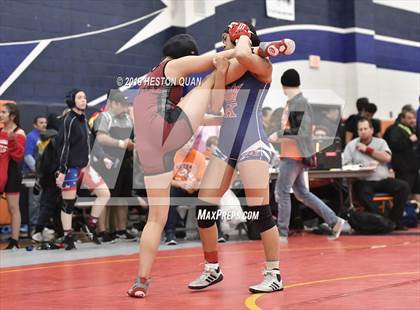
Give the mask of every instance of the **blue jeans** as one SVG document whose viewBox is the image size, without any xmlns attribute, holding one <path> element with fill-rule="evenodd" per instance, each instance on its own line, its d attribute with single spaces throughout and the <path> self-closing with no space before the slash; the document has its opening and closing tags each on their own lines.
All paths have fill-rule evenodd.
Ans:
<svg viewBox="0 0 420 310">
<path fill-rule="evenodd" d="M 316 212 L 328 225 L 334 225 L 337 221 L 337 216 L 325 203 L 309 191 L 305 184 L 304 175 L 305 165 L 300 161 L 288 158 L 280 160 L 279 174 L 276 185 L 276 199 L 278 203 L 278 227 L 281 236 L 288 236 L 291 211 L 291 206 L 290 191 L 292 187 L 296 199 L 303 203 L 305 206 L 310 208 Z"/>
</svg>

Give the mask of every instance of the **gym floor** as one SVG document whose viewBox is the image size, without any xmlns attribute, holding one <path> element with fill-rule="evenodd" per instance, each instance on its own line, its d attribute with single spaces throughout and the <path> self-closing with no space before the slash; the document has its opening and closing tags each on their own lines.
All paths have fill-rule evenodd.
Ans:
<svg viewBox="0 0 420 310">
<path fill-rule="evenodd" d="M 285 287 L 285 291 L 268 294 L 248 294 L 248 286 L 261 281 L 261 271 L 263 267 L 263 251 L 259 241 L 230 242 L 220 245 L 220 262 L 226 280 L 202 291 L 190 291 L 186 285 L 200 274 L 204 266 L 199 242 L 186 243 L 173 247 L 163 246 L 154 265 L 151 288 L 146 299 L 134 299 L 127 296 L 126 291 L 133 282 L 137 271 L 137 242 L 98 246 L 82 243 L 76 251 L 67 252 L 62 250 L 29 252 L 24 249 L 13 251 L 1 251 L 0 288 L 3 294 L 1 309 L 8 309 L 169 309 L 279 309 L 283 310 L 350 309 L 379 309 L 383 310 L 410 309 L 420 309 L 420 229 L 412 229 L 406 233 L 377 236 L 343 236 L 335 241 L 328 241 L 326 237 L 309 234 L 289 237 L 289 244 L 281 244 L 280 252 L 281 262 L 280 266 Z"/>
</svg>

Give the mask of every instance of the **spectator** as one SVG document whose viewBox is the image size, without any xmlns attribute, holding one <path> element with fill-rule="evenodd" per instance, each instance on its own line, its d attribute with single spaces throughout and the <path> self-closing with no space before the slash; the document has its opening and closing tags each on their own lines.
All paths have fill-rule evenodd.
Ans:
<svg viewBox="0 0 420 310">
<path fill-rule="evenodd" d="M 322 125 L 327 129 L 327 136 L 330 137 L 335 137 L 340 138 L 341 142 L 344 147 L 345 133 L 345 125 L 342 119 L 341 120 L 340 108 L 336 107 L 332 108 L 328 109 L 326 113 L 325 112 L 325 117 L 322 121 Z"/>
<path fill-rule="evenodd" d="M 262 107 L 262 114 L 263 126 L 266 133 L 269 134 L 270 128 L 270 124 L 272 112 L 272 108 L 268 107 L 264 107 L 263 109 Z"/>
<path fill-rule="evenodd" d="M 60 190 L 55 183 L 55 173 L 58 168 L 57 158 L 59 151 L 58 147 L 57 136 L 63 121 L 64 115 L 58 116 L 55 114 L 49 114 L 47 120 L 47 130 L 39 135 L 41 143 L 37 146 L 39 152 L 36 164 L 37 181 L 42 190 L 40 196 L 40 205 L 39 214 L 35 228 L 35 232 L 32 236 L 32 239 L 38 242 L 46 241 L 50 241 L 53 237 L 54 232 L 58 233 L 62 236 L 62 230 L 60 220 L 60 211 L 61 199 Z M 52 230 L 48 228 L 55 228 Z"/>
<path fill-rule="evenodd" d="M 298 72 L 293 69 L 286 70 L 281 78 L 281 83 L 285 94 L 288 98 L 281 120 L 281 130 L 273 133 L 270 137 L 270 143 L 281 143 L 279 175 L 276 185 L 276 192 L 278 199 L 278 226 L 280 234 L 280 240 L 285 243 L 287 242 L 291 211 L 290 189 L 293 188 L 295 197 L 306 206 L 312 209 L 325 220 L 325 222 L 333 228 L 333 238 L 338 238 L 344 225 L 345 221 L 337 216 L 330 208 L 317 197 L 310 192 L 305 183 L 304 178 L 304 171 L 310 164 L 314 151 L 312 145 L 312 109 L 307 100 L 300 91 L 300 78 Z"/>
<path fill-rule="evenodd" d="M 329 137 L 328 132 L 328 131 L 325 127 L 321 126 L 316 126 L 313 133 L 314 138 L 325 138 Z"/>
<path fill-rule="evenodd" d="M 390 127 L 387 131 L 386 139 L 393 155 L 392 158 L 392 166 L 396 174 L 396 178 L 406 181 L 409 185 L 412 194 L 417 196 L 415 198 L 420 202 L 420 179 L 419 174 L 420 164 L 418 160 L 413 160 L 414 158 L 418 158 L 418 154 L 420 151 L 420 145 L 418 137 L 416 134 L 416 112 L 413 110 L 406 110 L 401 111 L 399 123 Z"/>
<path fill-rule="evenodd" d="M 21 215 L 19 207 L 20 190 L 22 178 L 21 170 L 19 168 L 19 163 L 23 160 L 25 143 L 26 137 L 24 132 L 20 127 L 20 118 L 19 111 L 15 104 L 11 103 L 0 104 L 0 122 L 3 126 L 0 130 L 0 192 L 6 194 L 9 212 L 11 215 L 12 234 L 6 249 L 19 248 L 18 244 L 21 221 Z"/>
<path fill-rule="evenodd" d="M 352 140 L 357 134 L 357 123 L 360 118 L 362 113 L 365 109 L 369 103 L 369 99 L 365 97 L 357 98 L 356 105 L 358 113 L 357 114 L 353 114 L 348 117 L 345 123 L 345 142 L 346 144 Z"/>
<path fill-rule="evenodd" d="M 165 233 L 165 243 L 168 245 L 176 245 L 176 240 L 175 231 L 177 219 L 177 205 L 176 200 L 180 198 L 197 198 L 200 184 L 206 168 L 205 156 L 201 153 L 192 148 L 195 139 L 194 135 L 176 154 L 174 160 L 174 169 L 170 195 L 172 202 L 169 210 L 167 222 L 164 229 Z"/>
<path fill-rule="evenodd" d="M 377 111 L 377 106 L 373 103 L 369 103 L 365 109 L 362 113 L 362 117 L 363 117 L 371 121 L 374 131 L 374 136 L 380 138 L 381 136 L 381 123 L 379 119 L 373 118 L 374 115 Z"/>
<path fill-rule="evenodd" d="M 284 108 L 277 108 L 272 112 L 270 121 L 269 132 L 267 132 L 267 134 L 268 136 L 272 134 L 274 132 L 281 130 L 281 120 Z M 276 152 L 278 152 L 280 148 L 280 145 L 278 144 L 272 144 L 273 147 Z"/>
<path fill-rule="evenodd" d="M 345 132 L 345 126 L 340 116 L 340 108 L 336 107 L 332 107 L 323 113 L 323 117 L 320 123 L 314 129 L 313 134 L 315 138 L 329 138 L 329 140 L 333 141 L 333 138 L 339 138 L 340 140 L 342 149 L 344 148 Z"/>
<path fill-rule="evenodd" d="M 271 114 L 270 123 L 270 127 L 269 125 L 270 130 L 268 134 L 272 134 L 272 133 L 281 129 L 281 120 L 284 108 L 276 108 Z"/>
<path fill-rule="evenodd" d="M 94 130 L 96 133 L 96 141 L 102 148 L 105 154 L 104 159 L 95 167 L 106 183 L 111 193 L 111 197 L 115 199 L 119 197 L 124 198 L 131 197 L 133 185 L 133 154 L 134 142 L 133 123 L 128 111 L 129 104 L 128 99 L 123 93 L 117 90 L 110 90 L 108 98 L 108 111 L 101 112 L 94 123 Z M 121 202 L 118 206 L 113 206 L 111 210 L 109 205 L 106 207 L 111 211 L 115 211 L 115 221 L 116 237 L 119 239 L 132 239 L 136 238 L 127 231 L 128 211 L 128 205 Z M 104 242 L 111 241 L 110 235 L 105 233 L 106 212 L 103 212 L 99 222 L 99 235 Z"/>
<path fill-rule="evenodd" d="M 34 177 L 36 170 L 35 164 L 38 156 L 38 144 L 40 140 L 40 134 L 46 130 L 47 124 L 47 118 L 43 116 L 36 116 L 33 121 L 33 125 L 34 129 L 28 133 L 25 147 L 24 160 L 22 166 L 22 172 L 25 177 Z M 39 215 L 40 203 L 40 197 L 39 193 L 35 195 L 31 190 L 29 193 L 29 220 L 31 224 L 36 224 Z"/>
<path fill-rule="evenodd" d="M 380 138 L 381 132 L 381 123 L 379 119 L 372 118 L 377 111 L 377 106 L 373 103 L 368 103 L 368 104 L 364 106 L 363 110 L 361 111 L 360 116 L 355 118 L 353 122 L 350 125 L 351 127 L 346 126 L 346 131 L 350 130 L 352 135 L 351 136 L 351 138 L 348 142 L 347 140 L 350 136 L 346 134 L 346 139 L 347 143 L 351 140 L 357 138 L 358 136 L 358 122 L 361 118 L 365 118 L 371 121 L 374 131 L 374 136 Z"/>
<path fill-rule="evenodd" d="M 202 153 L 205 153 L 207 148 L 206 144 L 209 138 L 210 137 L 214 136 L 218 137 L 220 132 L 220 125 L 219 125 L 211 124 L 213 125 L 208 125 L 202 126 L 197 130 L 196 139 L 193 148 Z M 207 114 L 208 117 L 213 117 L 215 118 L 219 116 L 212 114 L 211 114 Z"/>
<path fill-rule="evenodd" d="M 393 207 L 390 214 L 390 218 L 395 224 L 395 230 L 405 230 L 407 228 L 401 224 L 401 220 L 406 202 L 409 194 L 409 187 L 406 182 L 398 179 L 390 178 L 387 165 L 391 160 L 391 152 L 386 141 L 380 138 L 373 137 L 373 127 L 371 121 L 365 118 L 361 118 L 358 122 L 358 132 L 359 138 L 354 139 L 346 146 L 343 157 L 344 157 L 343 164 L 358 164 L 365 166 L 377 165 L 374 172 L 370 175 L 361 180 L 355 182 L 355 194 L 359 201 L 367 211 L 378 213 L 378 206 L 373 202 L 373 198 L 376 193 L 386 193 L 393 196 Z"/>
<path fill-rule="evenodd" d="M 34 176 L 36 168 L 35 165 L 38 153 L 37 146 L 40 137 L 40 133 L 46 130 L 47 124 L 47 118 L 43 116 L 36 116 L 33 121 L 33 125 L 34 129 L 28 133 L 26 141 L 24 157 L 24 161 L 22 167 L 22 171 L 24 175 L 30 174 Z"/>
<path fill-rule="evenodd" d="M 216 136 L 211 136 L 207 139 L 206 144 L 206 150 L 204 154 L 206 158 L 206 160 L 209 160 L 214 151 L 218 144 L 218 137 Z"/>
<path fill-rule="evenodd" d="M 410 104 L 408 104 L 403 106 L 401 111 L 397 117 L 397 119 L 395 121 L 396 124 L 400 123 L 401 118 L 403 113 L 407 111 L 412 111 L 416 112 L 415 111 L 414 107 Z"/>
</svg>

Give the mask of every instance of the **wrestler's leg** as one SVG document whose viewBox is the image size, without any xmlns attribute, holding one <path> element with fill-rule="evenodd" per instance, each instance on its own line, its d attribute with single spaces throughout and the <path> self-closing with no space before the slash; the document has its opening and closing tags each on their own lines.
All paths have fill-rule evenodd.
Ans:
<svg viewBox="0 0 420 310">
<path fill-rule="evenodd" d="M 280 274 L 279 263 L 279 237 L 278 229 L 271 213 L 269 202 L 269 165 L 266 161 L 260 160 L 246 160 L 238 164 L 238 168 L 245 191 L 247 200 L 247 211 L 259 213 L 257 219 L 253 221 L 260 234 L 264 248 L 265 258 L 265 269 L 263 273 L 264 279 L 261 283 L 250 287 L 249 290 L 253 293 L 271 292 L 283 290 L 283 286 Z"/>
<path fill-rule="evenodd" d="M 204 268 L 204 272 L 187 286 L 191 289 L 202 289 L 219 282 L 223 280 L 223 274 L 219 266 L 218 261 L 217 241 L 218 235 L 216 220 L 213 216 L 217 211 L 219 202 L 224 193 L 229 189 L 234 171 L 234 168 L 225 161 L 213 155 L 208 166 L 204 177 L 201 183 L 197 208 L 197 220 L 199 228 L 199 232 L 203 250 L 205 263 Z M 211 215 L 210 220 L 206 215 L 209 211 Z"/>
<path fill-rule="evenodd" d="M 211 98 L 212 89 L 214 84 L 214 72 L 204 79 L 201 85 L 197 86 L 191 91 L 178 103 L 178 107 L 180 107 L 185 115 L 187 116 L 191 126 L 193 132 L 200 126 L 202 125 L 203 116 L 208 110 L 209 105 Z"/>
</svg>

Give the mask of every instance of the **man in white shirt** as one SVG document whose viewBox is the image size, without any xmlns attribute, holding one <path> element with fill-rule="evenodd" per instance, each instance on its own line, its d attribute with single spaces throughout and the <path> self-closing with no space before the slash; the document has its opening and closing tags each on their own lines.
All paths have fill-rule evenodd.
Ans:
<svg viewBox="0 0 420 310">
<path fill-rule="evenodd" d="M 371 121 L 365 118 L 361 118 L 358 122 L 358 133 L 359 137 L 348 143 L 344 151 L 344 164 L 358 164 L 365 167 L 373 164 L 377 164 L 375 171 L 370 175 L 354 183 L 354 193 L 361 204 L 365 207 L 366 211 L 378 213 L 378 206 L 373 202 L 373 198 L 376 193 L 386 193 L 393 196 L 393 206 L 390 214 L 390 218 L 395 224 L 397 230 L 406 230 L 407 228 L 400 223 L 403 213 L 405 204 L 408 198 L 410 190 L 407 182 L 390 177 L 387 164 L 391 161 L 392 152 L 384 139 L 373 137 L 374 130 Z"/>
</svg>

